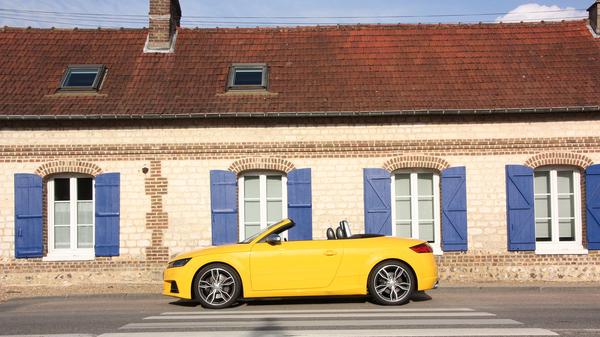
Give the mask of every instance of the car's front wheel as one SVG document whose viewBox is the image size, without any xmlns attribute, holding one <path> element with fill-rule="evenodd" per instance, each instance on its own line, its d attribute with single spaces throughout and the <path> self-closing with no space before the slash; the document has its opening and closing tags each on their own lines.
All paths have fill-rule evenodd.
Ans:
<svg viewBox="0 0 600 337">
<path fill-rule="evenodd" d="M 408 265 L 402 262 L 396 261 L 384 261 L 375 266 L 370 274 L 368 282 L 368 289 L 372 299 L 376 303 L 384 305 L 399 305 L 407 303 L 414 294 L 416 286 L 416 279 L 412 271 Z"/>
<path fill-rule="evenodd" d="M 227 265 L 219 263 L 213 263 L 200 269 L 194 278 L 193 287 L 195 298 L 203 307 L 213 309 L 219 309 L 228 307 L 237 302 L 241 294 L 241 281 L 237 273 L 234 269 Z"/>
</svg>

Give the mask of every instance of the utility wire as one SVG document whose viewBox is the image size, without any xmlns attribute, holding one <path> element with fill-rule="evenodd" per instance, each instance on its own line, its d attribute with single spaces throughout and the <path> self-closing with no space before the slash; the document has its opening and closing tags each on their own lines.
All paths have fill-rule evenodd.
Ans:
<svg viewBox="0 0 600 337">
<path fill-rule="evenodd" d="M 389 20 L 403 18 L 432 18 L 455 17 L 484 16 L 496 16 L 510 13 L 479 13 L 475 14 L 438 14 L 419 16 L 415 15 L 393 16 L 287 16 L 254 17 L 250 16 L 245 17 L 189 16 L 181 18 L 185 25 L 207 26 L 214 27 L 215 25 L 240 26 L 254 26 L 258 25 L 273 26 L 318 25 L 348 25 L 361 23 L 356 21 L 316 21 L 320 19 L 340 19 L 344 20 L 375 19 Z M 12 9 L 0 8 L 0 18 L 12 20 L 64 25 L 72 25 L 84 27 L 96 27 L 101 26 L 110 28 L 128 25 L 142 26 L 148 23 L 146 15 L 129 15 L 100 13 L 76 13 Z M 582 16 L 557 17 L 517 20 L 503 20 L 503 22 L 530 22 L 581 19 L 586 18 Z M 532 11 L 523 13 L 558 13 L 572 10 L 563 9 L 551 11 Z M 465 20 L 458 23 L 494 23 L 497 21 Z M 248 19 L 270 19 L 262 21 L 248 21 Z M 397 24 L 397 22 L 378 22 L 384 24 Z M 364 22 L 361 24 L 377 24 L 377 22 L 371 23 Z M 439 23 L 431 21 L 421 23 Z M 295 19 L 299 21 L 286 21 Z M 301 21 L 311 19 L 313 21 Z M 237 20 L 227 20 L 228 18 Z"/>
<path fill-rule="evenodd" d="M 443 14 L 413 15 L 384 15 L 362 16 L 186 16 L 182 17 L 192 19 L 196 18 L 203 19 L 377 19 L 410 18 L 428 18 L 451 17 L 489 16 L 506 15 L 512 12 L 493 12 L 491 13 L 465 13 Z M 141 18 L 146 19 L 148 15 L 134 14 L 95 13 L 44 11 L 0 8 L 1 12 L 49 14 L 60 16 L 80 16 L 105 17 Z M 559 9 L 561 10 L 520 12 L 519 14 L 531 14 L 554 13 L 567 12 L 575 10 L 578 11 L 583 11 L 586 9 Z"/>
</svg>

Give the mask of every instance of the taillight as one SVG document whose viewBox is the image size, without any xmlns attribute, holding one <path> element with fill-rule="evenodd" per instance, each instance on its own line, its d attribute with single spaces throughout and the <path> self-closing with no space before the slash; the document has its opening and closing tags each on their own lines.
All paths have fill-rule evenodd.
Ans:
<svg viewBox="0 0 600 337">
<path fill-rule="evenodd" d="M 410 247 L 410 249 L 417 253 L 432 253 L 433 251 L 430 245 L 426 243 L 423 243 L 418 245 Z"/>
</svg>

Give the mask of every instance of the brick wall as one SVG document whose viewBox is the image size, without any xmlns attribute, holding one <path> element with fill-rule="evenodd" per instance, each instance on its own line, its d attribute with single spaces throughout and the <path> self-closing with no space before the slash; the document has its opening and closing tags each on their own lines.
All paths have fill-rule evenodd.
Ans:
<svg viewBox="0 0 600 337">
<path fill-rule="evenodd" d="M 103 273 L 109 273 L 118 279 L 159 279 L 159 270 L 170 255 L 194 248 L 211 245 L 209 171 L 213 168 L 238 172 L 258 168 L 286 171 L 292 168 L 312 168 L 314 239 L 325 239 L 325 229 L 347 218 L 354 232 L 363 232 L 363 192 L 362 169 L 368 167 L 384 167 L 392 170 L 413 165 L 440 170 L 446 167 L 464 165 L 467 169 L 467 187 L 469 252 L 465 254 L 446 254 L 439 258 L 441 276 L 451 280 L 600 280 L 598 253 L 581 256 L 547 256 L 506 252 L 505 164 L 539 165 L 556 164 L 587 165 L 600 162 L 600 119 L 590 114 L 540 116 L 425 117 L 356 119 L 328 119 L 316 124 L 315 120 L 218 120 L 157 122 L 151 121 L 93 122 L 40 122 L 39 128 L 25 122 L 10 122 L 0 133 L 0 183 L 5 187 L 0 190 L 0 279 L 24 283 L 34 270 L 41 271 L 33 279 L 52 280 L 53 276 L 71 274 L 71 279 L 102 279 Z M 44 175 L 57 172 L 70 165 L 92 172 L 121 172 L 121 255 L 117 257 L 88 262 L 57 262 L 14 260 L 14 222 L 13 173 L 37 173 Z"/>
</svg>

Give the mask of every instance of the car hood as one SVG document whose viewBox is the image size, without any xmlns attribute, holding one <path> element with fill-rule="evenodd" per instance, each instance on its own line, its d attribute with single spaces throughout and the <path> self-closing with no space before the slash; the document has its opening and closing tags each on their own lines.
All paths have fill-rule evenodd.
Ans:
<svg viewBox="0 0 600 337">
<path fill-rule="evenodd" d="M 202 248 L 187 252 L 182 253 L 171 259 L 172 260 L 177 260 L 185 258 L 191 258 L 199 256 L 208 255 L 229 253 L 238 252 L 249 251 L 249 245 L 245 244 L 231 244 L 229 245 L 217 246 Z"/>
</svg>

